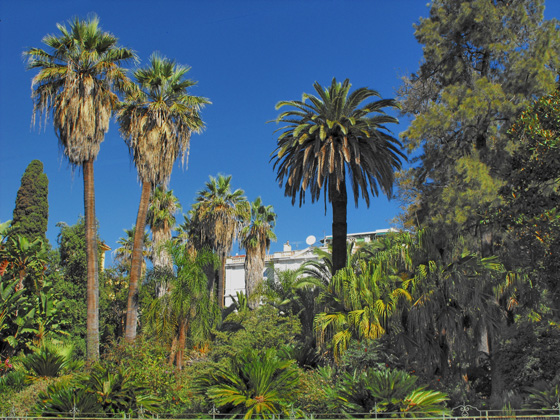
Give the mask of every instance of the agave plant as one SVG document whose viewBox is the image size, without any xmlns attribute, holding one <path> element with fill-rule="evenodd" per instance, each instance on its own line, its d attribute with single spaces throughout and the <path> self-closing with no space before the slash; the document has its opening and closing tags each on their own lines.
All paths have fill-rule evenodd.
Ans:
<svg viewBox="0 0 560 420">
<path fill-rule="evenodd" d="M 293 367 L 293 361 L 280 359 L 274 349 L 267 349 L 260 351 L 251 349 L 241 354 L 238 358 L 234 360 L 231 368 L 219 368 L 202 380 L 206 385 L 210 385 L 207 389 L 207 396 L 219 407 L 233 406 L 232 413 L 242 414 L 245 419 L 252 418 L 262 418 L 288 411 L 290 399 L 297 393 L 298 373 Z"/>
</svg>

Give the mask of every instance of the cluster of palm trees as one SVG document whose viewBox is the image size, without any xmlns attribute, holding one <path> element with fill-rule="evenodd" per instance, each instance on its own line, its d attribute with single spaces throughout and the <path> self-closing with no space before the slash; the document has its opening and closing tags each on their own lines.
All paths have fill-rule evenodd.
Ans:
<svg viewBox="0 0 560 420">
<path fill-rule="evenodd" d="M 87 357 L 91 362 L 99 358 L 99 287 L 98 282 L 93 165 L 112 116 L 116 116 L 142 183 L 142 192 L 136 225 L 130 272 L 130 285 L 125 336 L 129 340 L 136 338 L 138 284 L 141 274 L 144 233 L 150 196 L 157 186 L 167 184 L 176 159 L 187 152 L 191 133 L 201 131 L 204 125 L 199 115 L 200 109 L 209 102 L 206 98 L 189 95 L 187 89 L 196 83 L 184 77 L 189 69 L 157 54 L 152 55 L 148 66 L 134 71 L 131 81 L 122 65 L 131 61 L 137 61 L 137 56 L 132 50 L 118 46 L 116 37 L 100 28 L 98 17 L 93 17 L 86 21 L 75 18 L 68 27 L 58 24 L 60 36 L 50 35 L 44 37 L 43 42 L 50 49 L 31 48 L 24 53 L 29 59 L 29 68 L 40 70 L 33 80 L 34 115 L 52 113 L 55 132 L 70 163 L 83 168 L 88 273 L 87 286 L 88 319 L 87 324 Z"/>
<path fill-rule="evenodd" d="M 122 65 L 139 60 L 134 51 L 118 46 L 116 37 L 100 28 L 98 17 L 92 17 L 87 20 L 74 19 L 68 28 L 58 23 L 59 35 L 47 35 L 42 41 L 49 49 L 32 48 L 25 51 L 29 69 L 39 70 L 33 81 L 34 118 L 52 114 L 54 128 L 65 155 L 71 164 L 83 168 L 87 253 L 87 359 L 93 361 L 99 358 L 99 296 L 93 165 L 112 116 L 116 118 L 142 184 L 142 191 L 135 227 L 133 245 L 125 251 L 130 253 L 130 274 L 125 336 L 128 341 L 134 341 L 137 335 L 138 313 L 138 286 L 143 273 L 145 230 L 148 219 L 152 230 L 152 260 L 157 267 L 174 268 L 171 256 L 163 244 L 170 239 L 174 212 L 179 206 L 166 188 L 175 161 L 187 154 L 192 133 L 199 133 L 205 128 L 199 111 L 210 102 L 207 98 L 190 95 L 188 91 L 196 83 L 185 76 L 190 69 L 154 52 L 146 67 L 134 70 L 130 79 Z M 398 123 L 395 118 L 384 113 L 383 107 L 399 108 L 394 100 L 372 100 L 378 93 L 366 87 L 351 92 L 349 80 L 339 83 L 334 79 L 326 89 L 315 82 L 317 96 L 305 93 L 301 101 L 285 101 L 278 103 L 277 108 L 291 107 L 278 116 L 277 122 L 284 123 L 272 158 L 279 182 L 294 204 L 298 195 L 300 206 L 305 200 L 305 193 L 309 188 L 312 201 L 318 200 L 322 190 L 333 209 L 333 267 L 335 272 L 346 267 L 346 230 L 347 182 L 351 185 L 356 205 L 361 194 L 369 207 L 370 195 L 391 194 L 395 170 L 401 167 L 400 144 L 384 126 L 388 123 Z M 257 292 L 264 268 L 264 255 L 275 236 L 273 232 L 276 216 L 271 206 L 264 205 L 260 198 L 249 204 L 241 190 L 231 191 L 231 177 L 219 176 L 211 179 L 197 195 L 195 204 L 186 217 L 182 236 L 193 250 L 208 249 L 216 253 L 220 261 L 218 270 L 210 263 L 204 268 L 210 298 L 223 308 L 225 281 L 225 260 L 237 238 L 247 251 L 246 262 L 247 293 L 250 307 L 258 306 Z M 160 284 L 159 297 L 171 292 L 168 285 Z"/>
</svg>

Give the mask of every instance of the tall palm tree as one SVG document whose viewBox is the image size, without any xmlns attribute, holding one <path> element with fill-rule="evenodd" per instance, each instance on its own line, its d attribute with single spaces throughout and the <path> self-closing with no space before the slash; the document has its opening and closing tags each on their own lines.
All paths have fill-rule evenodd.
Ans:
<svg viewBox="0 0 560 420">
<path fill-rule="evenodd" d="M 245 264 L 244 262 L 246 295 L 249 300 L 249 306 L 254 310 L 258 305 L 258 299 L 255 299 L 254 294 L 262 283 L 266 252 L 270 247 L 271 241 L 276 240 L 276 236 L 273 231 L 276 220 L 276 216 L 271 205 L 266 206 L 262 204 L 262 200 L 259 196 L 255 201 L 251 203 L 251 218 L 250 223 L 243 228 L 240 233 L 241 244 L 246 251 Z"/>
<path fill-rule="evenodd" d="M 192 132 L 201 132 L 204 124 L 199 115 L 199 109 L 209 102 L 206 98 L 189 95 L 186 90 L 197 83 L 184 77 L 190 68 L 178 65 L 172 60 L 152 54 L 148 68 L 138 69 L 133 73 L 138 88 L 129 90 L 125 101 L 117 112 L 121 131 L 129 148 L 142 184 L 142 190 L 136 225 L 137 230 L 134 241 L 130 279 L 125 338 L 130 342 L 136 338 L 137 318 L 137 305 L 138 283 L 141 273 L 143 241 L 151 192 L 159 185 L 167 185 L 174 163 L 180 154 L 184 158 L 187 152 Z"/>
<path fill-rule="evenodd" d="M 147 215 L 147 222 L 152 233 L 153 248 L 152 249 L 152 261 L 155 268 L 167 268 L 170 272 L 173 268 L 173 261 L 165 245 L 172 238 L 172 230 L 176 222 L 175 213 L 181 209 L 178 199 L 174 195 L 172 190 L 168 190 L 163 186 L 158 186 L 153 192 L 151 197 Z M 167 286 L 159 284 L 157 293 L 160 298 L 167 289 Z"/>
<path fill-rule="evenodd" d="M 218 255 L 221 265 L 218 275 L 218 283 L 217 300 L 219 305 L 222 309 L 224 305 L 225 265 L 227 255 L 230 251 L 237 236 L 250 216 L 250 206 L 244 195 L 244 191 L 240 189 L 231 192 L 231 176 L 218 175 L 217 179 L 210 175 L 210 181 L 206 182 L 206 188 L 197 192 L 196 201 L 193 208 L 191 223 L 194 229 L 198 230 L 199 242 L 214 250 Z M 211 278 L 208 287 L 213 296 L 215 278 Z"/>
<path fill-rule="evenodd" d="M 87 22 L 77 18 L 70 22 L 70 28 L 57 23 L 60 35 L 46 35 L 42 41 L 51 51 L 31 47 L 23 53 L 29 60 L 28 68 L 40 70 L 33 80 L 34 121 L 37 114 L 46 116 L 52 111 L 54 128 L 63 152 L 73 166 L 82 166 L 84 183 L 84 201 L 86 225 L 87 283 L 87 357 L 90 362 L 99 358 L 99 319 L 98 308 L 99 296 L 94 184 L 94 171 L 93 164 L 108 128 L 111 115 L 118 100 L 115 91 L 120 91 L 127 82 L 125 72 L 120 66 L 127 61 L 135 58 L 134 52 L 129 49 L 117 46 L 117 37 L 100 29 L 98 17 L 91 17 Z"/>
<path fill-rule="evenodd" d="M 281 101 L 276 106 L 276 110 L 285 106 L 292 108 L 278 115 L 276 122 L 287 124 L 276 131 L 281 131 L 272 159 L 277 170 L 277 179 L 284 188 L 285 195 L 291 197 L 294 205 L 299 194 L 299 205 L 305 202 L 305 193 L 309 188 L 312 202 L 318 201 L 322 189 L 326 199 L 332 204 L 333 218 L 332 230 L 333 238 L 333 266 L 335 272 L 346 266 L 347 206 L 347 181 L 351 185 L 356 206 L 360 193 L 369 207 L 371 194 L 376 197 L 381 189 L 390 198 L 394 179 L 394 171 L 400 169 L 404 155 L 400 150 L 401 143 L 389 134 L 384 124 L 399 123 L 397 119 L 386 114 L 383 109 L 387 107 L 398 108 L 398 103 L 394 99 L 369 100 L 373 97 L 379 97 L 378 92 L 364 87 L 349 93 L 351 85 L 347 78 L 342 84 L 333 79 L 331 85 L 325 89 L 315 81 L 314 87 L 318 95 L 304 94 L 301 101 Z"/>
</svg>

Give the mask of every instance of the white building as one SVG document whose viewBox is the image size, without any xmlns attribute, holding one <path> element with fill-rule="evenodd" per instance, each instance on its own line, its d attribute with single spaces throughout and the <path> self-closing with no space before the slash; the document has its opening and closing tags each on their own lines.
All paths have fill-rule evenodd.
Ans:
<svg viewBox="0 0 560 420">
<path fill-rule="evenodd" d="M 265 266 L 269 268 L 272 264 L 278 270 L 294 270 L 298 268 L 305 262 L 318 259 L 315 253 L 313 252 L 314 246 L 310 246 L 302 250 L 293 250 L 288 241 L 283 247 L 283 251 L 266 255 L 265 260 Z M 225 302 L 226 306 L 232 303 L 230 296 L 236 296 L 236 292 L 245 292 L 245 276 L 244 267 L 245 255 L 229 256 L 226 261 Z M 381 229 L 369 232 L 355 233 L 347 235 L 347 241 L 359 244 L 367 243 L 372 241 L 377 237 L 391 232 L 395 232 L 395 229 Z M 320 248 L 326 250 L 332 239 L 331 235 L 320 241 Z M 266 269 L 263 275 L 266 276 Z"/>
</svg>

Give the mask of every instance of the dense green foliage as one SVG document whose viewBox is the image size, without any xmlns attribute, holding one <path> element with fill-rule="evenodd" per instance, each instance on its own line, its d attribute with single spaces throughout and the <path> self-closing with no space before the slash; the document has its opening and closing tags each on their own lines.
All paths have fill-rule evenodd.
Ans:
<svg viewBox="0 0 560 420">
<path fill-rule="evenodd" d="M 59 223 L 58 249 L 48 251 L 41 222 L 22 217 L 48 205 L 41 162 L 33 161 L 24 175 L 12 222 L 0 223 L 0 414 L 14 408 L 18 415 L 67 416 L 76 409 L 80 416 L 143 416 L 266 418 L 275 416 L 336 418 L 451 416 L 451 408 L 463 403 L 510 414 L 524 408 L 535 414 L 557 405 L 560 386 L 559 180 L 560 92 L 554 83 L 560 64 L 560 31 L 556 21 L 543 21 L 543 0 L 432 0 L 429 16 L 417 23 L 415 35 L 423 47 L 424 59 L 417 72 L 405 78 L 401 91 L 402 111 L 413 119 L 402 135 L 403 144 L 418 158 L 398 176 L 404 211 L 400 218 L 406 230 L 377 235 L 372 241 L 345 243 L 347 180 L 356 200 L 391 191 L 395 169 L 400 168 L 399 141 L 388 134 L 384 124 L 397 122 L 382 109 L 399 106 L 395 100 L 375 100 L 376 92 L 363 88 L 350 93 L 350 81 L 315 87 L 318 95 L 279 104 L 291 107 L 277 118 L 284 123 L 273 159 L 286 195 L 303 202 L 308 191 L 315 202 L 321 192 L 337 207 L 338 246 L 316 248 L 316 259 L 293 271 L 264 266 L 265 253 L 274 237 L 276 214 L 258 198 L 251 205 L 241 189 L 231 190 L 231 176 L 210 177 L 173 238 L 177 197 L 156 185 L 165 184 L 176 157 L 187 150 L 191 132 L 203 129 L 198 111 L 208 100 L 185 95 L 192 82 L 183 78 L 187 69 L 154 55 L 149 68 L 135 71 L 139 87 L 130 86 L 118 117 L 144 183 L 138 231 L 127 230 L 112 266 L 99 273 L 101 359 L 85 365 L 88 275 L 88 239 L 84 217 L 74 225 Z M 224 308 L 225 259 L 237 237 L 247 250 L 247 294 L 238 291 L 231 306 Z M 52 110 L 45 100 L 63 95 L 45 71 L 53 62 L 41 61 L 39 50 L 29 50 L 33 66 L 41 69 L 34 96 L 38 112 Z M 62 119 L 57 126 L 60 142 L 68 141 Z M 165 139 L 176 141 L 160 154 L 154 153 Z M 149 214 L 151 239 L 143 227 Z"/>
</svg>

